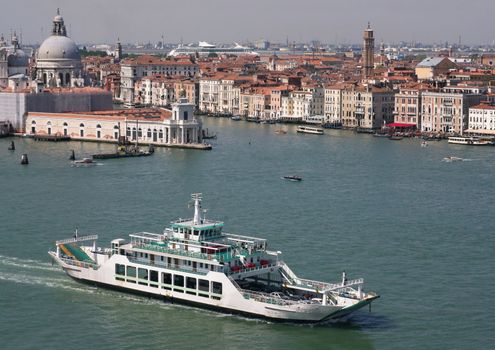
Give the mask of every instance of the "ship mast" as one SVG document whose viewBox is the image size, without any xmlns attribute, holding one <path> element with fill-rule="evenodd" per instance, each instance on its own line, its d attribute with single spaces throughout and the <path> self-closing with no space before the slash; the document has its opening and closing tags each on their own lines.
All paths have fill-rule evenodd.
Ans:
<svg viewBox="0 0 495 350">
<path fill-rule="evenodd" d="M 201 199 L 202 201 L 201 193 L 196 193 L 191 195 L 193 200 L 194 200 L 194 213 L 193 224 L 200 224 L 201 222 Z"/>
</svg>

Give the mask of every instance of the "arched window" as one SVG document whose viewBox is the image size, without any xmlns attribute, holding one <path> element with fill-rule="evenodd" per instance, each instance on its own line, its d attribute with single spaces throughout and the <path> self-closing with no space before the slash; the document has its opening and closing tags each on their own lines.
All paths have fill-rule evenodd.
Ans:
<svg viewBox="0 0 495 350">
<path fill-rule="evenodd" d="M 162 139 L 163 139 L 163 130 L 160 129 L 159 132 L 159 138 Z"/>
<path fill-rule="evenodd" d="M 152 129 L 148 128 L 147 133 L 147 137 L 150 138 L 151 138 L 152 135 L 151 130 Z"/>
<path fill-rule="evenodd" d="M 64 84 L 63 73 L 59 73 L 59 75 L 60 85 L 63 86 Z"/>
<path fill-rule="evenodd" d="M 96 128 L 100 128 L 101 130 L 101 125 L 99 123 L 96 127 Z"/>
<path fill-rule="evenodd" d="M 84 124 L 82 122 L 80 125 L 80 128 L 84 128 Z"/>
<path fill-rule="evenodd" d="M 188 111 L 184 111 L 184 120 L 188 120 Z"/>
<path fill-rule="evenodd" d="M 31 124 L 34 125 L 36 125 L 36 121 L 34 119 Z"/>
<path fill-rule="evenodd" d="M 63 125 L 65 127 L 69 126 L 68 125 L 67 122 L 64 122 Z"/>
<path fill-rule="evenodd" d="M 50 120 L 49 122 L 48 120 L 47 125 L 47 126 L 51 126 L 52 125 Z"/>
<path fill-rule="evenodd" d="M 140 127 L 138 130 L 138 137 L 142 137 L 142 130 Z"/>
<path fill-rule="evenodd" d="M 69 73 L 66 73 L 66 84 L 69 85 L 70 85 L 71 81 L 71 77 Z"/>
<path fill-rule="evenodd" d="M 131 131 L 130 127 L 127 127 L 126 134 L 127 137 L 130 137 L 131 135 Z"/>
<path fill-rule="evenodd" d="M 101 138 L 101 125 L 99 124 L 98 123 L 96 127 L 97 131 L 96 129 L 97 138 Z"/>
</svg>

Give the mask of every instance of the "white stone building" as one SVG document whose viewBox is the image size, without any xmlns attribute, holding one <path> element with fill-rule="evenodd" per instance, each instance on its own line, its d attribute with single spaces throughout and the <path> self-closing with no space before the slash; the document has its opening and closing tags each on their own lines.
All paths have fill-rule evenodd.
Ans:
<svg viewBox="0 0 495 350">
<path fill-rule="evenodd" d="M 193 116 L 194 106 L 185 99 L 181 99 L 179 103 L 175 103 L 171 110 L 160 108 L 115 110 L 81 113 L 59 113 L 29 112 L 26 121 L 26 133 L 33 135 L 60 135 L 69 136 L 73 139 L 80 140 L 110 142 L 117 142 L 125 135 L 127 140 L 132 142 L 136 141 L 142 144 L 153 144 L 159 146 L 181 146 L 193 148 L 202 148 L 202 122 Z"/>
<path fill-rule="evenodd" d="M 127 105 L 133 105 L 135 102 L 135 84 L 144 77 L 157 75 L 170 76 L 176 76 L 195 77 L 199 72 L 199 66 L 196 64 L 189 61 L 176 61 L 173 59 L 164 60 L 154 56 L 140 56 L 134 59 L 126 59 L 121 62 L 121 94 L 120 99 Z"/>
<path fill-rule="evenodd" d="M 468 127 L 466 131 L 468 133 L 482 135 L 486 135 L 495 136 L 495 105 L 485 103 L 469 108 L 469 112 Z"/>
</svg>

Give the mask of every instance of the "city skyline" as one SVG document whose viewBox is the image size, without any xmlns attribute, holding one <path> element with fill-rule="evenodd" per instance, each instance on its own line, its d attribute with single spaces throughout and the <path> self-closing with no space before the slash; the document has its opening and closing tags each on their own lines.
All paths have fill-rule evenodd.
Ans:
<svg viewBox="0 0 495 350">
<path fill-rule="evenodd" d="M 221 0 L 214 0 L 207 3 L 189 0 L 181 3 L 146 0 L 140 2 L 141 9 L 135 9 L 135 4 L 128 1 L 112 1 L 98 2 L 94 0 L 85 1 L 85 6 L 60 0 L 49 0 L 42 3 L 32 0 L 22 0 L 5 4 L 0 15 L 0 32 L 7 38 L 11 31 L 22 31 L 23 43 L 38 43 L 48 36 L 51 30 L 51 21 L 59 6 L 66 21 L 69 34 L 77 43 L 113 43 L 119 37 L 123 43 L 156 42 L 163 36 L 165 42 L 196 42 L 202 40 L 214 42 L 230 42 L 263 39 L 275 42 L 306 42 L 314 40 L 332 44 L 359 44 L 362 40 L 362 31 L 370 21 L 378 42 L 422 42 L 427 43 L 442 42 L 474 44 L 494 44 L 495 38 L 489 16 L 495 8 L 494 2 L 481 0 L 476 8 L 484 10 L 476 13 L 476 17 L 468 15 L 460 1 L 440 1 L 433 3 L 420 0 L 411 7 L 389 0 L 377 0 L 372 3 L 361 0 L 353 0 L 345 3 L 313 0 L 304 3 L 304 10 L 299 2 L 274 0 L 267 3 L 255 1 L 249 6 L 242 2 Z"/>
</svg>

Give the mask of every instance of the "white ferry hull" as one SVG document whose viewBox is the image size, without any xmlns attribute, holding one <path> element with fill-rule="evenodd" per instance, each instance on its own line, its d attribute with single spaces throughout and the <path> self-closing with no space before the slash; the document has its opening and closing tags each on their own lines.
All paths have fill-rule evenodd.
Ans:
<svg viewBox="0 0 495 350">
<path fill-rule="evenodd" d="M 97 269 L 80 267 L 69 264 L 58 258 L 54 252 L 49 252 L 53 259 L 70 277 L 83 283 L 131 293 L 144 295 L 155 298 L 175 302 L 232 314 L 237 314 L 249 317 L 268 319 L 272 321 L 314 323 L 338 319 L 372 302 L 377 297 L 371 297 L 346 307 L 316 304 L 302 304 L 282 305 L 268 304 L 264 302 L 244 298 L 241 292 L 231 282 L 225 274 L 216 272 L 210 272 L 202 278 L 223 283 L 223 294 L 221 299 L 217 300 L 165 289 L 123 281 L 115 280 L 115 264 L 125 264 L 130 266 L 150 268 L 150 266 L 132 263 L 124 256 L 114 255 Z M 172 273 L 178 272 L 172 269 L 153 267 L 155 271 Z M 187 277 L 198 277 L 195 273 L 183 273 Z"/>
</svg>

